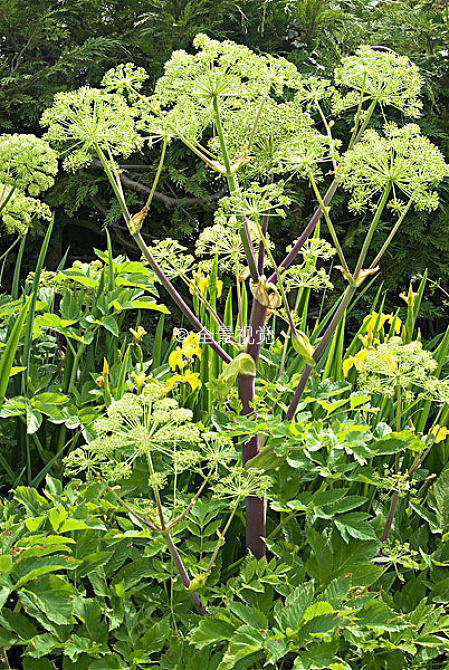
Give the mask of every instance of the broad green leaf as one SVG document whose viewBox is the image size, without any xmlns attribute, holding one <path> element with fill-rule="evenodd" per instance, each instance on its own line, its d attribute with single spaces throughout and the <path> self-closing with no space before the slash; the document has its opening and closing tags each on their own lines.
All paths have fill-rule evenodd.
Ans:
<svg viewBox="0 0 449 670">
<path fill-rule="evenodd" d="M 268 621 L 266 615 L 258 609 L 244 604 L 234 600 L 229 607 L 233 614 L 249 625 L 259 629 L 268 629 Z"/>
<path fill-rule="evenodd" d="M 164 305 L 161 305 L 154 302 L 154 299 L 143 296 L 143 297 L 131 301 L 131 309 L 146 309 L 161 312 L 159 313 L 170 314 L 170 310 Z"/>
<path fill-rule="evenodd" d="M 51 507 L 51 503 L 38 493 L 35 488 L 19 486 L 15 488 L 14 497 L 26 506 L 28 513 L 35 517 L 41 516 L 43 512 L 47 513 L 47 510 Z"/>
<path fill-rule="evenodd" d="M 2 609 L 4 605 L 7 601 L 10 594 L 10 589 L 6 586 L 1 586 L 0 589 L 0 610 Z"/>
<path fill-rule="evenodd" d="M 310 582 L 306 584 L 301 584 L 286 598 L 285 603 L 276 605 L 274 611 L 274 616 L 281 630 L 289 633 L 298 629 L 303 619 L 305 612 L 312 603 L 314 594 L 313 583 Z"/>
<path fill-rule="evenodd" d="M 440 523 L 441 531 L 443 534 L 449 532 L 449 471 L 445 469 L 439 476 L 433 487 L 433 495 L 435 502 L 436 513 Z"/>
<path fill-rule="evenodd" d="M 96 552 L 89 555 L 81 561 L 77 569 L 76 574 L 78 579 L 96 570 L 101 566 L 107 563 L 111 556 L 113 552 L 107 552 L 103 551 L 101 552 Z"/>
<path fill-rule="evenodd" d="M 76 323 L 76 319 L 64 319 L 53 313 L 46 313 L 35 318 L 36 324 L 40 327 L 47 327 L 51 329 L 59 331 L 63 333 L 67 327 L 71 326 Z"/>
<path fill-rule="evenodd" d="M 193 633 L 190 640 L 200 649 L 212 644 L 225 640 L 230 640 L 236 629 L 236 627 L 228 621 L 218 616 L 214 617 L 211 616 L 203 619 Z"/>
<path fill-rule="evenodd" d="M 120 336 L 119 335 L 119 328 L 116 319 L 112 316 L 107 315 L 100 318 L 100 322 L 106 330 L 116 337 Z"/>
<path fill-rule="evenodd" d="M 89 670 L 127 670 L 129 666 L 118 654 L 112 654 L 112 653 L 101 657 L 101 658 L 94 661 L 89 664 Z"/>
<path fill-rule="evenodd" d="M 0 573 L 5 574 L 10 574 L 13 568 L 13 559 L 12 555 L 8 554 L 2 554 L 4 555 L 0 555 Z"/>
<path fill-rule="evenodd" d="M 306 623 L 316 617 L 319 617 L 323 615 L 329 614 L 334 612 L 332 605 L 328 602 L 324 601 L 320 601 L 314 603 L 308 607 L 304 615 L 304 622 Z"/>
<path fill-rule="evenodd" d="M 50 656 L 51 652 L 61 644 L 56 636 L 50 633 L 44 633 L 44 634 L 34 636 L 30 643 L 30 648 L 29 652 L 33 659 L 33 663 L 37 659 L 44 657 Z M 30 670 L 34 670 L 34 666 L 30 665 Z"/>
<path fill-rule="evenodd" d="M 49 573 L 74 569 L 76 565 L 76 561 L 67 556 L 49 556 L 49 557 L 25 559 L 21 561 L 16 562 L 12 575 L 17 580 L 13 589 L 18 589 L 29 582 L 37 578 Z"/>
<path fill-rule="evenodd" d="M 66 270 L 59 273 L 56 279 L 69 279 L 79 284 L 88 288 L 95 288 L 97 285 L 97 280 L 91 277 L 87 276 L 85 272 L 80 269 L 76 268 L 70 268 Z"/>
<path fill-rule="evenodd" d="M 62 320 L 75 322 L 80 318 L 81 312 L 79 304 L 71 292 L 66 292 L 64 295 L 60 303 L 59 308 Z"/>
<path fill-rule="evenodd" d="M 361 512 L 350 512 L 350 513 L 334 518 L 334 523 L 341 533 L 343 539 L 347 542 L 349 542 L 350 537 L 360 540 L 367 541 L 375 540 L 377 536 L 376 535 L 373 528 L 367 520 L 371 517 L 369 514 Z"/>
<path fill-rule="evenodd" d="M 54 670 L 54 666 L 52 665 L 48 659 L 42 658 L 28 658 L 30 657 L 22 659 L 23 670 Z"/>
<path fill-rule="evenodd" d="M 60 625 L 66 625 L 70 623 L 71 617 L 74 611 L 74 603 L 73 598 L 76 593 L 76 589 L 71 584 L 59 577 L 54 575 L 46 575 L 26 586 L 26 594 L 33 594 L 35 605 L 47 616 L 49 620 Z"/>
<path fill-rule="evenodd" d="M 247 657 L 264 648 L 264 639 L 261 633 L 253 627 L 247 625 L 239 628 L 230 640 L 228 650 L 225 655 L 222 662 L 218 667 L 218 670 L 231 670 L 240 659 Z"/>
</svg>

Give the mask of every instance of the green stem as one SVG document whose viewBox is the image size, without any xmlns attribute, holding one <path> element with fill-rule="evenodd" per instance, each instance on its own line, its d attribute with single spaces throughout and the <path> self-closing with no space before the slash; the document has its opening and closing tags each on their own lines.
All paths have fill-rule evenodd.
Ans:
<svg viewBox="0 0 449 670">
<path fill-rule="evenodd" d="M 358 279 L 359 274 L 362 268 L 371 243 L 372 238 L 376 229 L 385 206 L 391 191 L 391 183 L 387 183 L 384 191 L 377 208 L 364 241 L 354 273 L 354 279 Z"/>
<path fill-rule="evenodd" d="M 399 228 L 403 221 L 410 208 L 412 202 L 410 199 L 408 203 L 404 210 L 385 241 L 381 249 L 371 264 L 369 269 L 373 269 L 377 267 L 379 262 L 386 251 Z"/>
<path fill-rule="evenodd" d="M 78 370 L 79 364 L 81 357 L 86 349 L 87 344 L 81 344 L 76 352 L 72 366 L 69 383 L 68 388 L 68 393 L 73 392 L 74 384 L 75 386 L 76 377 Z"/>
<path fill-rule="evenodd" d="M 227 522 L 219 536 L 215 547 L 209 562 L 208 567 L 205 574 L 208 575 L 211 571 L 217 556 L 220 548 L 224 540 L 233 518 L 238 508 L 240 501 L 240 497 L 236 502 L 232 510 Z"/>
<path fill-rule="evenodd" d="M 112 171 L 107 158 L 101 148 L 97 143 L 95 148 L 112 188 L 121 208 L 126 222 L 128 222 L 131 218 L 125 201 L 121 192 L 117 185 L 115 177 Z"/>
<path fill-rule="evenodd" d="M 320 105 L 317 97 L 315 97 L 315 104 L 317 108 L 326 130 L 327 135 L 331 146 L 333 149 L 334 141 L 332 134 L 331 129 L 322 109 Z M 332 158 L 332 163 L 335 172 L 337 168 L 337 163 L 335 159 L 336 158 Z"/>
<path fill-rule="evenodd" d="M 18 236 L 16 239 L 7 249 L 0 257 L 0 262 L 8 255 L 10 251 L 14 248 L 21 238 L 21 236 Z"/>
<path fill-rule="evenodd" d="M 329 214 L 329 207 L 325 205 L 318 188 L 315 180 L 312 173 L 310 173 L 309 178 L 316 197 L 324 216 L 335 247 L 340 261 L 344 269 L 349 273 L 349 268 L 347 263 L 341 246 L 339 241 L 334 227 Z"/>
<path fill-rule="evenodd" d="M 401 394 L 401 388 L 399 384 L 397 384 L 396 391 L 396 431 L 399 433 L 401 430 L 402 401 Z M 395 458 L 395 466 L 396 472 L 399 472 L 400 458 L 399 451 Z"/>
<path fill-rule="evenodd" d="M 147 456 L 147 460 L 150 473 L 154 483 L 151 483 L 151 487 L 153 490 L 154 497 L 155 499 L 159 517 L 162 531 L 166 529 L 166 528 L 162 505 L 161 498 L 160 499 L 159 489 L 154 485 L 155 477 L 155 473 L 151 457 L 151 456 L 148 452 Z"/>
<path fill-rule="evenodd" d="M 145 205 L 145 209 L 149 209 L 161 174 L 166 153 L 166 149 L 167 147 L 168 141 L 166 137 L 164 137 L 161 155 L 156 173 L 151 190 Z"/>
<path fill-rule="evenodd" d="M 363 99 L 365 88 L 366 83 L 367 73 L 365 73 L 359 100 L 353 131 L 348 146 L 348 150 L 350 150 L 355 142 L 360 121 L 361 111 L 362 111 Z M 371 109 L 369 116 L 370 119 L 376 103 L 372 103 L 368 110 L 368 114 Z"/>
<path fill-rule="evenodd" d="M 228 148 L 226 142 L 222 125 L 218 100 L 217 96 L 213 96 L 213 101 L 214 119 L 223 159 L 223 163 L 225 168 L 225 175 L 228 182 L 229 190 L 231 195 L 236 195 L 239 191 L 238 181 L 232 170 Z M 249 230 L 248 222 L 245 216 L 243 216 L 243 227 L 240 228 L 240 236 L 247 260 L 252 279 L 257 282 L 259 277 L 254 249 L 252 243 Z"/>
</svg>

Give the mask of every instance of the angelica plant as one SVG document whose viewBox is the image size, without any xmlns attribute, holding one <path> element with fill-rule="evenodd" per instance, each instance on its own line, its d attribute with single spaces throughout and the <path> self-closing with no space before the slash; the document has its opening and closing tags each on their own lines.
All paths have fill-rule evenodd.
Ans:
<svg viewBox="0 0 449 670">
<path fill-rule="evenodd" d="M 358 385 L 361 390 L 371 395 L 377 394 L 393 399 L 397 397 L 403 398 L 406 404 L 410 404 L 415 396 L 418 389 L 425 387 L 429 376 L 437 367 L 437 363 L 430 352 L 424 349 L 421 342 L 415 341 L 405 345 L 400 337 L 392 337 L 386 342 L 378 345 L 375 349 L 369 350 L 359 368 Z"/>
<path fill-rule="evenodd" d="M 293 421 L 312 370 L 325 351 L 353 296 L 366 279 L 379 271 L 379 263 L 410 210 L 434 209 L 438 204 L 437 185 L 449 172 L 441 154 L 412 123 L 401 128 L 387 122 L 381 134 L 368 128 L 376 107 L 386 117 L 391 106 L 406 116 L 417 117 L 421 106 L 419 95 L 422 82 L 417 68 L 406 59 L 382 48 L 361 47 L 355 55 L 345 58 L 331 79 L 304 78 L 293 64 L 282 58 L 256 54 L 244 46 L 199 35 L 194 40 L 194 53 L 174 51 L 153 91 L 149 90 L 146 72 L 127 63 L 105 73 L 102 89 L 87 89 L 57 95 L 54 105 L 44 113 L 42 124 L 48 126 L 47 139 L 60 151 L 66 170 L 79 169 L 96 155 L 102 163 L 133 240 L 187 320 L 223 362 L 223 377 L 217 387 L 227 392 L 236 377 L 241 415 L 255 420 L 257 369 L 262 343 L 261 338 L 228 336 L 226 348 L 207 327 L 202 315 L 207 313 L 219 329 L 224 321 L 200 288 L 213 258 L 235 277 L 240 327 L 242 323 L 241 282 L 248 281 L 251 306 L 248 333 L 261 333 L 273 311 L 288 324 L 288 338 L 303 360 L 303 367 L 292 396 L 282 401 L 286 421 Z M 174 141 L 183 143 L 230 192 L 219 203 L 214 225 L 200 232 L 196 250 L 200 265 L 171 240 L 147 245 L 142 233 L 168 150 Z M 293 305 L 292 290 L 329 288 L 331 280 L 323 264 L 334 252 L 347 287 L 335 310 L 326 318 L 327 328 L 316 343 L 300 327 L 297 298 Z M 160 146 L 159 161 L 150 194 L 138 213 L 129 212 L 116 157 Z M 270 233 L 290 207 L 289 182 L 300 181 L 312 192 L 318 208 L 284 257 L 270 242 Z M 368 223 L 355 267 L 350 268 L 332 216 L 331 201 L 338 188 L 351 194 L 350 208 L 367 213 Z M 265 552 L 265 500 L 246 490 L 247 548 L 260 558 Z M 334 116 L 353 113 L 353 131 L 347 147 L 334 134 Z M 248 469 L 259 450 L 259 437 L 251 431 L 242 445 L 242 462 Z M 393 219 L 378 255 L 370 257 L 372 237 L 383 229 L 386 211 Z M 204 310 L 196 313 L 172 282 L 182 280 Z M 322 217 L 332 240 L 332 248 L 313 236 Z"/>
<path fill-rule="evenodd" d="M 206 570 L 202 574 L 202 586 L 212 568 L 225 535 L 242 499 L 249 495 L 264 495 L 270 484 L 269 477 L 258 471 L 246 470 L 236 462 L 234 448 L 230 439 L 219 433 L 202 431 L 193 423 L 191 410 L 180 407 L 174 398 L 167 397 L 165 387 L 153 381 L 144 385 L 139 394 L 128 393 L 108 406 L 105 415 L 97 419 L 93 426 L 94 438 L 83 446 L 74 449 L 65 459 L 66 473 L 76 476 L 83 472 L 88 479 L 100 479 L 136 521 L 154 533 L 163 537 L 181 579 L 199 611 L 205 611 L 196 590 L 199 586 L 198 577 L 190 579 L 172 536 L 174 530 L 187 516 L 208 486 L 220 498 L 226 497 L 233 501 L 231 514 L 221 533 Z M 127 489 L 132 488 L 132 482 L 128 483 L 134 471 L 145 466 L 148 484 L 153 494 L 152 505 L 144 511 L 139 501 L 125 499 Z M 177 484 L 182 472 L 194 472 L 201 481 L 196 492 L 187 503 Z M 184 355 L 198 353 L 197 344 L 192 337 L 184 349 Z M 168 479 L 174 482 L 172 491 L 168 485 Z"/>
<path fill-rule="evenodd" d="M 404 472 L 400 473 L 400 453 L 396 453 L 395 473 L 390 477 L 397 482 L 392 488 L 393 493 L 381 540 L 385 542 L 389 536 L 400 496 L 407 492 L 413 475 L 423 462 L 433 446 L 446 436 L 445 431 L 441 429 L 438 422 L 447 420 L 449 401 L 449 386 L 447 382 L 439 379 L 432 374 L 439 366 L 429 351 L 425 350 L 419 341 L 404 343 L 401 337 L 394 336 L 372 348 L 367 350 L 358 367 L 358 385 L 361 391 L 389 399 L 394 403 L 396 418 L 396 431 L 399 436 L 406 411 L 417 397 L 431 398 L 440 408 L 427 435 L 423 439 L 421 446 L 410 467 Z"/>
</svg>

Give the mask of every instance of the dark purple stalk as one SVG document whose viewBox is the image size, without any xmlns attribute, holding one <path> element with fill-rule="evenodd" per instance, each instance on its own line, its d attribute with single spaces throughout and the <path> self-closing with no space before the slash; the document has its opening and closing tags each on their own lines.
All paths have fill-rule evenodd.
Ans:
<svg viewBox="0 0 449 670">
<path fill-rule="evenodd" d="M 258 559 L 265 557 L 265 544 L 264 539 L 266 534 L 265 519 L 265 499 L 251 496 L 246 498 L 246 547 Z M 252 356 L 257 366 L 262 340 L 263 328 L 265 324 L 266 310 L 254 297 L 252 308 L 248 338 L 247 352 Z M 241 414 L 245 416 L 252 414 L 254 410 L 251 406 L 255 393 L 255 378 L 247 376 L 240 375 L 238 380 L 239 394 L 242 405 Z M 259 452 L 259 438 L 255 434 L 242 447 L 242 458 L 244 465 Z"/>
<path fill-rule="evenodd" d="M 259 242 L 258 257 L 258 270 L 259 274 L 263 274 L 264 269 L 265 257 L 265 246 L 262 240 Z M 262 221 L 262 226 L 261 226 L 264 237 L 266 237 L 268 230 L 268 214 L 265 214 Z"/>
<path fill-rule="evenodd" d="M 314 352 L 313 357 L 316 362 L 324 351 L 334 333 L 336 328 L 342 317 L 345 310 L 356 290 L 354 287 L 348 286 L 338 307 L 335 312 Z M 293 419 L 309 378 L 313 368 L 306 364 L 285 417 L 287 421 Z"/>
<path fill-rule="evenodd" d="M 399 500 L 399 496 L 398 492 L 395 492 L 392 499 L 389 511 L 381 539 L 381 543 L 384 543 L 388 539 Z"/>
<path fill-rule="evenodd" d="M 188 590 L 190 586 L 191 582 L 178 551 L 170 535 L 168 534 L 163 536 L 179 574 L 184 587 Z M 207 614 L 207 610 L 203 606 L 197 592 L 188 592 L 197 610 L 201 614 Z"/>
<path fill-rule="evenodd" d="M 252 280 L 257 282 L 259 275 L 257 262 L 255 254 L 254 247 L 251 237 L 249 226 L 248 218 L 246 216 L 242 216 L 243 227 L 240 231 L 241 238 L 245 251 Z"/>
<path fill-rule="evenodd" d="M 167 291 L 183 313 L 197 330 L 198 333 L 204 335 L 207 342 L 211 347 L 222 359 L 225 363 L 229 363 L 232 359 L 214 338 L 207 328 L 204 327 L 174 287 L 154 258 L 138 230 L 133 236 L 139 248 L 144 256 L 150 263 L 155 273 Z"/>
<path fill-rule="evenodd" d="M 291 250 L 279 265 L 279 268 L 287 269 L 292 263 L 300 251 L 305 242 L 313 233 L 323 214 L 321 207 L 318 207 L 303 232 L 297 240 Z M 336 180 L 334 179 L 327 192 L 323 200 L 326 206 L 328 206 L 332 199 L 336 191 L 338 185 Z M 277 279 L 275 271 L 269 277 L 268 282 L 275 283 Z"/>
</svg>

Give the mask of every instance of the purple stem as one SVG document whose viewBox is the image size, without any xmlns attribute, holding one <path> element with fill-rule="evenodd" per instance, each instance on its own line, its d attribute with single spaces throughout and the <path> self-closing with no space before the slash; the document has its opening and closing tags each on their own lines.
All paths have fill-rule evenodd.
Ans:
<svg viewBox="0 0 449 670">
<path fill-rule="evenodd" d="M 324 351 L 334 333 L 336 328 L 342 317 L 345 310 L 356 290 L 354 287 L 348 286 L 342 299 L 335 312 L 314 352 L 313 357 L 316 362 Z M 285 419 L 288 421 L 294 418 L 295 413 L 313 368 L 306 365 L 302 373 L 301 377 L 287 411 Z"/>
<path fill-rule="evenodd" d="M 189 589 L 191 582 L 178 551 L 170 535 L 168 534 L 163 536 L 179 574 L 182 582 L 185 588 Z M 200 614 L 207 614 L 207 610 L 203 606 L 197 592 L 188 592 L 196 608 Z"/>
<path fill-rule="evenodd" d="M 265 257 L 265 246 L 262 240 L 259 242 L 258 257 L 258 270 L 259 274 L 263 274 L 264 269 Z M 261 230 L 265 238 L 267 236 L 268 228 L 268 214 L 265 214 L 263 218 L 262 223 Z"/>
<path fill-rule="evenodd" d="M 246 547 L 258 559 L 265 556 L 265 544 L 264 539 L 266 534 L 265 515 L 265 499 L 251 496 L 246 498 Z M 254 297 L 252 307 L 247 352 L 252 356 L 257 366 L 262 342 L 262 334 L 266 316 L 266 309 Z M 251 406 L 255 393 L 255 377 L 240 375 L 238 381 L 239 395 L 242 405 L 241 415 L 252 415 L 254 411 Z M 244 465 L 259 452 L 259 438 L 255 434 L 242 447 L 242 458 Z"/>
<path fill-rule="evenodd" d="M 399 496 L 398 492 L 395 492 L 392 499 L 387 519 L 385 525 L 383 533 L 381 539 L 381 543 L 383 543 L 388 539 L 399 500 Z"/>
<path fill-rule="evenodd" d="M 318 207 L 305 229 L 296 242 L 291 250 L 279 265 L 279 267 L 286 269 L 290 266 L 298 254 L 305 242 L 313 233 L 323 214 L 321 207 Z M 327 192 L 323 200 L 326 206 L 328 206 L 332 199 L 336 191 L 338 185 L 336 180 L 334 179 Z M 269 278 L 267 282 L 275 283 L 277 279 L 274 271 Z"/>
<path fill-rule="evenodd" d="M 229 363 L 232 359 L 214 338 L 207 328 L 204 327 L 174 287 L 154 258 L 138 230 L 133 236 L 143 255 L 150 263 L 157 276 L 167 291 L 184 314 L 190 321 L 200 334 L 204 335 L 207 342 L 211 347 L 222 359 L 225 363 Z"/>
<path fill-rule="evenodd" d="M 250 231 L 248 218 L 244 215 L 242 217 L 243 227 L 243 231 L 241 231 L 241 237 L 248 263 L 251 276 L 252 280 L 257 282 L 259 276 L 257 260 L 256 259 L 254 247 L 252 240 Z"/>
</svg>

